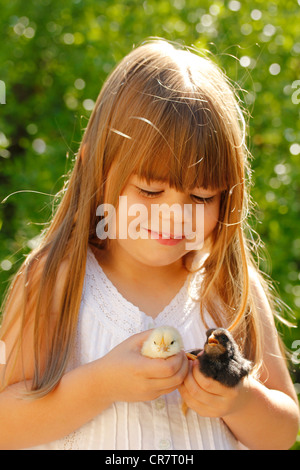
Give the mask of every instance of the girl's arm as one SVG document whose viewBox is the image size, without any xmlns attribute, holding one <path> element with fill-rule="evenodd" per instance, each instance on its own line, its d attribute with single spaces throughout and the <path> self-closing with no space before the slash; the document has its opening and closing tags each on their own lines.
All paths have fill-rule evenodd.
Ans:
<svg viewBox="0 0 300 470">
<path fill-rule="evenodd" d="M 295 442 L 297 435 L 299 423 L 299 413 L 298 406 L 294 399 L 288 395 L 278 390 L 271 390 L 257 381 L 250 378 L 247 384 L 242 391 L 244 403 L 242 407 L 224 416 L 223 419 L 237 439 L 250 449 L 261 450 L 288 450 Z"/>
<path fill-rule="evenodd" d="M 0 449 L 22 449 L 46 443 L 61 438 L 83 425 L 116 401 L 143 401 L 152 400 L 165 393 L 169 393 L 177 388 L 184 379 L 188 368 L 187 360 L 183 352 L 166 359 L 149 359 L 140 354 L 141 345 L 149 334 L 149 331 L 130 337 L 115 348 L 102 358 L 79 367 L 65 374 L 57 387 L 43 398 L 31 400 L 25 399 L 20 396 L 20 392 L 25 391 L 25 384 L 30 385 L 30 380 L 10 385 L 0 394 Z"/>
<path fill-rule="evenodd" d="M 261 316 L 263 324 L 263 343 L 264 347 L 263 356 L 263 368 L 259 382 L 251 378 L 246 382 L 246 386 L 241 395 L 244 401 L 244 405 L 241 409 L 231 413 L 223 418 L 237 438 L 249 448 L 261 449 L 288 449 L 294 444 L 299 427 L 299 409 L 297 396 L 278 342 L 278 335 L 270 307 L 263 290 L 257 278 L 252 275 L 252 287 Z"/>
<path fill-rule="evenodd" d="M 142 401 L 153 400 L 162 394 L 171 392 L 182 382 L 187 371 L 187 361 L 183 352 L 167 359 L 158 359 L 154 360 L 141 356 L 140 349 L 142 343 L 150 332 L 144 332 L 130 338 L 119 345 L 104 357 L 100 359 L 79 367 L 65 374 L 56 388 L 45 397 L 33 400 L 23 399 L 19 393 L 25 390 L 25 384 L 22 382 L 8 386 L 0 395 L 0 449 L 22 449 L 46 443 L 63 437 L 75 430 L 100 413 L 116 401 Z M 29 386 L 31 381 L 26 381 Z"/>
<path fill-rule="evenodd" d="M 26 385 L 30 389 L 34 369 L 33 344 L 33 322 L 28 321 L 23 340 L 24 362 L 19 358 L 14 369 L 7 371 L 10 378 L 8 385 L 0 394 L 0 449 L 21 449 L 36 446 L 61 438 L 75 430 L 111 405 L 114 401 L 139 401 L 152 400 L 164 393 L 168 393 L 176 388 L 183 381 L 188 369 L 188 362 L 183 352 L 167 359 L 159 359 L 153 360 L 145 357 L 140 354 L 141 345 L 149 334 L 149 331 L 131 337 L 124 341 L 102 358 L 81 366 L 66 373 L 62 378 L 57 387 L 43 398 L 35 399 L 24 399 L 20 394 L 26 390 Z M 14 326 L 4 338 L 6 345 L 7 354 L 9 354 L 19 333 L 19 326 L 17 321 Z M 52 314 L 54 318 L 65 274 L 63 265 L 58 277 L 60 286 L 55 288 L 54 304 Z M 16 289 L 11 309 L 21 309 L 21 300 L 20 289 Z M 13 312 L 8 311 L 5 321 L 9 321 Z M 5 365 L 0 365 L 0 379 L 4 370 Z"/>
<path fill-rule="evenodd" d="M 33 400 L 22 398 L 21 393 L 26 391 L 26 386 L 30 387 L 30 381 L 17 383 L 9 386 L 0 394 L 0 449 L 22 449 L 46 443 L 60 438 L 75 430 L 109 405 L 105 390 L 97 384 L 95 377 L 101 379 L 101 374 L 94 362 L 86 366 L 80 367 L 64 375 L 57 388 L 42 398 Z"/>
<path fill-rule="evenodd" d="M 297 397 L 284 359 L 281 352 L 271 310 L 262 288 L 258 281 L 252 279 L 254 293 L 258 307 L 261 313 L 264 333 L 264 349 L 263 353 L 264 367 L 259 380 L 250 377 L 243 380 L 237 387 L 230 389 L 209 378 L 204 377 L 200 372 L 197 366 L 197 361 L 190 365 L 190 372 L 186 378 L 183 385 L 179 388 L 183 398 L 187 405 L 203 416 L 221 417 L 238 440 L 247 447 L 251 449 L 288 449 L 295 443 L 299 425 L 299 411 Z"/>
</svg>

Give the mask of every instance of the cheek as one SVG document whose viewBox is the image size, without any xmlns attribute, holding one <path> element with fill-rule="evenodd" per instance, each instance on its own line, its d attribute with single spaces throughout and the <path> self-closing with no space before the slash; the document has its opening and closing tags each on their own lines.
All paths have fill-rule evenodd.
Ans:
<svg viewBox="0 0 300 470">
<path fill-rule="evenodd" d="M 127 237 L 135 239 L 135 234 L 140 232 L 141 227 L 148 226 L 149 218 L 149 214 L 151 214 L 151 205 L 146 203 L 142 203 L 136 198 L 126 195 L 126 197 L 122 198 L 119 206 L 116 212 L 117 226 L 117 231 L 121 230 L 123 234 L 127 231 Z"/>
<path fill-rule="evenodd" d="M 205 238 L 211 234 L 217 225 L 218 224 L 219 216 L 219 204 L 217 204 L 210 207 L 206 206 L 204 210 L 204 230 Z"/>
</svg>

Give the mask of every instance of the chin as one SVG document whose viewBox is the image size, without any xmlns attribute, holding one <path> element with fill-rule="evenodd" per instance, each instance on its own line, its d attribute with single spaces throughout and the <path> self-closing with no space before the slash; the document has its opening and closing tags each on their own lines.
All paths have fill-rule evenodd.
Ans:
<svg viewBox="0 0 300 470">
<path fill-rule="evenodd" d="M 150 267 L 161 267 L 170 265 L 176 262 L 184 256 L 187 252 L 184 247 L 176 246 L 167 246 L 161 245 L 154 240 L 119 240 L 120 247 L 127 252 L 128 255 L 133 258 L 140 263 L 146 265 Z"/>
<path fill-rule="evenodd" d="M 167 266 L 171 265 L 181 259 L 186 253 L 185 251 L 183 252 L 176 253 L 175 250 L 172 252 L 166 252 L 166 248 L 165 250 L 149 250 L 146 257 L 144 250 L 140 257 L 140 261 L 149 266 L 154 267 L 160 267 Z"/>
</svg>

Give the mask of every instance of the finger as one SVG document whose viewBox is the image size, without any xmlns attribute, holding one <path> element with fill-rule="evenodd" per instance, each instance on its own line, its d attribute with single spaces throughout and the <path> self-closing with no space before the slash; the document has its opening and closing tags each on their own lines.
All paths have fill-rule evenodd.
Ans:
<svg viewBox="0 0 300 470">
<path fill-rule="evenodd" d="M 147 367 L 147 374 L 149 378 L 157 379 L 160 378 L 166 379 L 167 378 L 171 378 L 177 374 L 184 371 L 186 375 L 187 369 L 187 360 L 183 352 L 179 352 L 179 353 L 175 355 L 165 359 L 157 358 L 145 358 L 145 364 Z"/>
<path fill-rule="evenodd" d="M 182 400 L 182 402 L 185 404 L 184 409 L 186 407 L 194 410 L 203 417 L 205 415 L 206 405 L 202 403 L 199 399 L 199 396 L 196 397 L 192 395 L 187 387 L 185 381 L 178 389 L 180 393 Z"/>
<path fill-rule="evenodd" d="M 153 330 L 154 329 L 149 329 L 131 336 L 131 338 L 136 347 L 140 349 L 142 348 L 144 341 L 146 341 L 150 335 L 150 334 Z"/>
<path fill-rule="evenodd" d="M 212 393 L 201 387 L 197 381 L 195 380 L 194 373 L 195 372 L 193 364 L 191 364 L 189 373 L 183 383 L 178 389 L 181 395 L 182 399 L 186 404 L 190 408 L 194 410 L 202 416 L 206 416 L 215 417 L 219 416 L 223 409 L 229 394 L 231 393 L 231 389 L 225 388 L 229 390 L 226 395 L 219 395 Z M 213 379 L 209 379 L 209 384 L 217 385 Z M 209 378 L 204 377 L 205 380 Z"/>
<path fill-rule="evenodd" d="M 178 389 L 181 395 L 183 403 L 189 408 L 197 412 L 200 416 L 207 417 L 211 417 L 215 416 L 216 412 L 216 401 L 218 398 L 204 391 L 196 384 L 195 388 L 191 387 L 191 383 L 194 383 L 190 379 L 188 384 L 186 380 Z"/>
<path fill-rule="evenodd" d="M 183 383 L 188 372 L 188 361 L 183 360 L 182 364 L 179 370 L 174 374 L 168 377 L 150 378 L 149 380 L 149 384 L 153 390 L 156 388 L 168 394 L 168 390 L 173 390 L 177 388 Z"/>
<path fill-rule="evenodd" d="M 161 381 L 157 379 L 151 379 L 151 383 L 150 381 L 149 384 L 148 390 L 152 390 L 154 392 L 156 391 L 159 395 L 166 394 L 170 393 L 174 391 L 178 388 L 178 384 L 173 382 L 169 382 L 168 379 Z"/>
<path fill-rule="evenodd" d="M 178 389 L 183 399 L 185 399 L 191 397 L 196 396 L 201 390 L 194 378 L 193 375 L 192 370 L 192 366 L 189 360 L 189 369 L 184 381 L 183 382 Z"/>
<path fill-rule="evenodd" d="M 193 369 L 193 376 L 195 381 L 202 390 L 214 395 L 221 396 L 222 396 L 228 392 L 228 387 L 226 387 L 219 382 L 213 379 L 214 378 L 207 377 L 200 371 L 198 365 L 193 363 L 192 365 Z"/>
</svg>

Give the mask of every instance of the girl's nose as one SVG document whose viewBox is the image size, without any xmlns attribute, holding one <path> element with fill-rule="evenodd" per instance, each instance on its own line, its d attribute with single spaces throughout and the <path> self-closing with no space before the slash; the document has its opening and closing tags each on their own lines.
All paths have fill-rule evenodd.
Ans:
<svg viewBox="0 0 300 470">
<path fill-rule="evenodd" d="M 183 219 L 183 205 L 178 203 L 174 203 L 170 205 L 168 204 L 162 205 L 160 215 L 161 213 L 161 219 L 164 220 L 170 219 L 174 221 L 174 223 L 182 223 Z"/>
<path fill-rule="evenodd" d="M 172 221 L 176 224 L 191 223 L 193 219 L 192 201 L 190 199 L 185 193 L 173 190 L 169 197 L 165 201 L 167 209 L 162 212 L 161 216 L 162 220 L 168 219 Z"/>
</svg>

